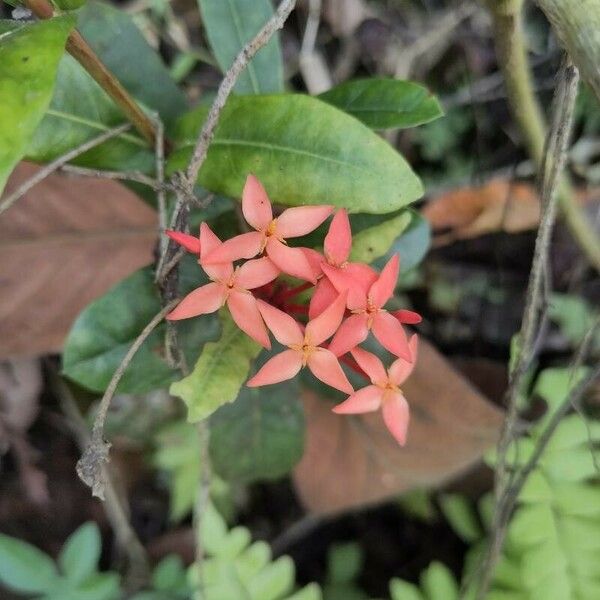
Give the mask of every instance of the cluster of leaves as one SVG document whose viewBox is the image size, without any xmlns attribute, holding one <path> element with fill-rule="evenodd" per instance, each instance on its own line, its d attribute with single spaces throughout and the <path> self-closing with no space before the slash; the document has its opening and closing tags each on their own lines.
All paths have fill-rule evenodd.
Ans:
<svg viewBox="0 0 600 600">
<path fill-rule="evenodd" d="M 221 600 L 244 597 L 250 600 L 321 600 L 320 588 L 315 584 L 310 584 L 299 590 L 295 583 L 295 567 L 290 558 L 285 556 L 273 560 L 269 546 L 263 542 L 251 543 L 250 533 L 245 527 L 239 527 L 229 530 L 221 516 L 212 504 L 208 504 L 202 523 L 203 545 L 207 554 L 203 567 L 200 589 L 207 600 Z M 98 566 L 101 550 L 101 540 L 98 527 L 92 522 L 83 525 L 67 539 L 56 564 L 52 559 L 35 547 L 22 541 L 0 534 L 0 584 L 18 593 L 44 600 L 70 599 L 75 600 L 116 600 L 125 597 L 119 574 L 112 572 L 98 572 Z M 177 555 L 168 555 L 154 568 L 149 589 L 130 596 L 130 600 L 187 600 L 198 586 L 198 573 L 194 566 L 186 569 Z"/>
<path fill-rule="evenodd" d="M 600 596 L 600 570 L 598 566 L 600 515 L 600 491 L 597 484 L 598 471 L 594 452 L 600 438 L 600 426 L 597 420 L 586 420 L 576 413 L 563 420 L 527 480 L 519 496 L 517 508 L 509 524 L 504 550 L 495 572 L 487 600 L 532 600 L 536 598 L 551 600 L 592 600 Z M 480 500 L 478 512 L 466 498 L 458 495 L 443 496 L 440 503 L 444 514 L 458 535 L 472 546 L 467 556 L 463 578 L 466 587 L 465 598 L 474 598 L 474 588 L 468 586 L 476 577 L 480 559 L 487 542 L 486 533 L 492 522 L 493 499 L 489 493 Z M 513 468 L 521 468 L 526 464 L 554 412 L 577 383 L 577 375 L 567 369 L 556 368 L 543 371 L 537 380 L 532 393 L 546 400 L 548 411 L 533 427 L 528 435 L 517 440 L 510 449 L 508 459 Z M 438 574 L 433 578 L 424 573 L 421 589 L 411 583 L 397 580 L 392 583 L 392 593 L 405 600 L 458 599 L 459 583 L 443 565 L 431 565 Z"/>
</svg>

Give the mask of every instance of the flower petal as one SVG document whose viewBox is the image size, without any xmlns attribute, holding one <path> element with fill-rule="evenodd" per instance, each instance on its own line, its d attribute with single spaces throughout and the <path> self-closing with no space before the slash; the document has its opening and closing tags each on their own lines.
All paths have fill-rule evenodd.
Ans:
<svg viewBox="0 0 600 600">
<path fill-rule="evenodd" d="M 257 288 L 267 284 L 279 275 L 280 271 L 268 257 L 261 258 L 247 261 L 237 270 L 235 280 L 235 285 L 247 290 Z"/>
<path fill-rule="evenodd" d="M 250 387 L 255 387 L 278 383 L 293 378 L 300 370 L 302 366 L 302 358 L 300 353 L 294 350 L 288 349 L 276 355 L 265 363 L 261 369 L 246 383 Z"/>
<path fill-rule="evenodd" d="M 200 227 L 200 237 L 199 235 L 201 250 L 199 263 L 212 281 L 219 281 L 228 280 L 233 273 L 233 266 L 231 262 L 225 262 L 212 265 L 206 264 L 205 260 L 206 256 L 221 246 L 222 242 L 214 232 L 210 228 L 207 223 L 203 222 Z"/>
<path fill-rule="evenodd" d="M 373 268 L 366 264 L 362 263 L 348 263 L 343 270 L 355 280 L 365 291 L 365 293 L 369 290 L 371 286 L 378 278 L 378 273 Z"/>
<path fill-rule="evenodd" d="M 220 247 L 223 243 L 218 236 L 214 233 L 206 222 L 202 222 L 200 226 L 200 231 L 199 238 L 201 245 L 201 252 L 200 257 L 203 261 L 211 252 Z"/>
<path fill-rule="evenodd" d="M 314 278 L 316 279 L 323 275 L 322 264 L 325 259 L 320 253 L 315 250 L 311 248 L 306 248 L 302 247 L 301 249 L 305 255 L 311 267 L 313 274 Z"/>
<path fill-rule="evenodd" d="M 390 313 L 402 324 L 419 324 L 422 320 L 422 316 L 416 312 L 408 310 L 402 309 Z"/>
<path fill-rule="evenodd" d="M 332 336 L 339 327 L 342 321 L 346 307 L 346 292 L 338 295 L 335 301 L 318 316 L 314 319 L 309 321 L 305 330 L 305 338 L 313 345 L 317 346 Z"/>
<path fill-rule="evenodd" d="M 402 326 L 390 313 L 383 311 L 376 314 L 373 320 L 371 328 L 376 339 L 388 350 L 395 355 L 412 363 L 412 358 L 406 334 Z"/>
<path fill-rule="evenodd" d="M 323 277 L 318 282 L 310 302 L 308 315 L 310 321 L 319 315 L 329 306 L 335 301 L 339 294 L 327 277 Z"/>
<path fill-rule="evenodd" d="M 334 267 L 324 262 L 322 266 L 323 272 L 340 294 L 341 293 L 348 290 L 347 307 L 351 310 L 363 309 L 366 308 L 367 300 L 366 292 L 359 283 L 354 280 L 344 269 L 338 267 Z"/>
<path fill-rule="evenodd" d="M 300 237 L 309 233 L 316 229 L 322 223 L 323 223 L 332 212 L 334 207 L 330 205 L 324 205 L 320 206 L 300 206 L 287 209 L 277 218 L 276 225 L 276 235 L 286 238 Z"/>
<path fill-rule="evenodd" d="M 355 314 L 347 318 L 341 325 L 328 347 L 331 352 L 336 356 L 340 356 L 351 350 L 366 339 L 368 335 L 368 319 L 366 314 Z"/>
<path fill-rule="evenodd" d="M 394 361 L 388 370 L 390 380 L 396 385 L 400 385 L 409 377 L 413 370 L 417 359 L 417 354 L 418 338 L 417 334 L 413 334 L 408 343 L 412 359 L 412 363 L 400 358 Z"/>
<path fill-rule="evenodd" d="M 329 263 L 335 266 L 339 266 L 347 261 L 351 250 L 352 240 L 350 224 L 346 209 L 341 209 L 336 212 L 333 218 L 326 236 L 324 240 L 324 246 L 325 254 Z"/>
<path fill-rule="evenodd" d="M 269 257 L 282 272 L 295 277 L 316 283 L 316 279 L 309 263 L 302 249 L 298 248 L 292 248 L 284 244 L 271 236 L 267 242 L 266 251 Z"/>
<path fill-rule="evenodd" d="M 254 175 L 250 174 L 246 180 L 242 196 L 242 212 L 247 222 L 255 229 L 259 231 L 266 229 L 273 219 L 272 209 L 270 201 L 264 187 Z"/>
<path fill-rule="evenodd" d="M 349 394 L 353 394 L 354 390 L 347 378 L 338 361 L 334 354 L 328 350 L 323 348 L 317 348 L 308 358 L 307 365 L 315 377 L 330 386 Z"/>
<path fill-rule="evenodd" d="M 279 343 L 289 346 L 303 343 L 304 338 L 304 334 L 298 322 L 286 313 L 262 300 L 258 300 L 258 308 L 267 326 Z"/>
<path fill-rule="evenodd" d="M 225 286 L 219 283 L 210 283 L 196 289 L 183 298 L 179 304 L 165 318 L 169 320 L 179 320 L 213 312 L 219 309 L 225 301 L 227 293 Z"/>
<path fill-rule="evenodd" d="M 257 301 L 251 293 L 234 290 L 229 294 L 227 302 L 228 307 L 235 322 L 241 330 L 264 347 L 270 349 L 271 345 L 268 333 L 258 308 Z"/>
<path fill-rule="evenodd" d="M 401 446 L 405 446 L 409 421 L 409 406 L 403 394 L 399 392 L 389 392 L 384 395 L 382 406 L 382 415 L 387 428 Z"/>
<path fill-rule="evenodd" d="M 359 390 L 350 396 L 343 402 L 335 406 L 332 411 L 338 414 L 357 414 L 371 412 L 378 410 L 381 405 L 383 390 L 377 386 L 369 385 Z"/>
<path fill-rule="evenodd" d="M 231 262 L 242 258 L 247 259 L 253 258 L 261 251 L 264 235 L 258 232 L 249 232 L 234 237 L 224 242 L 217 248 L 208 254 L 202 260 L 202 264 L 212 264 L 224 262 Z"/>
<path fill-rule="evenodd" d="M 165 230 L 165 234 L 171 239 L 187 250 L 189 252 L 193 254 L 199 255 L 200 253 L 201 247 L 199 238 L 179 231 Z"/>
<path fill-rule="evenodd" d="M 388 379 L 387 373 L 383 364 L 379 358 L 374 354 L 358 347 L 351 351 L 352 355 L 360 367 L 368 376 L 373 384 L 385 384 Z"/>
<path fill-rule="evenodd" d="M 369 291 L 369 298 L 375 307 L 382 308 L 392 295 L 397 284 L 399 269 L 399 255 L 395 254 L 384 267 L 376 282 L 373 283 Z"/>
</svg>

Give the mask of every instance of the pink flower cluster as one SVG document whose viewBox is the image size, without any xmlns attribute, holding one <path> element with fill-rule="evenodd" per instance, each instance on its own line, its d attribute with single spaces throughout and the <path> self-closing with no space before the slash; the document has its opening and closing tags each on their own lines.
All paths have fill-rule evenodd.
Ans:
<svg viewBox="0 0 600 600">
<path fill-rule="evenodd" d="M 393 294 L 399 274 L 399 257 L 394 255 L 379 274 L 367 264 L 349 262 L 352 240 L 348 213 L 342 209 L 335 213 L 324 241 L 324 255 L 312 249 L 288 246 L 288 240 L 311 233 L 334 212 L 334 206 L 308 206 L 288 208 L 275 218 L 266 191 L 256 177 L 249 175 L 242 195 L 242 213 L 252 230 L 222 242 L 206 223 L 201 223 L 199 238 L 181 232 L 167 231 L 168 236 L 199 258 L 198 262 L 211 281 L 188 294 L 168 316 L 168 320 L 179 320 L 214 312 L 226 304 L 235 323 L 248 335 L 264 347 L 270 349 L 269 331 L 286 349 L 270 359 L 246 384 L 252 387 L 274 384 L 294 377 L 304 366 L 320 380 L 350 396 L 332 410 L 339 414 L 356 414 L 381 410 L 386 426 L 401 445 L 405 444 L 409 417 L 408 405 L 400 387 L 412 371 L 417 354 L 417 335 L 408 339 L 402 325 L 419 323 L 421 319 L 418 314 L 407 310 L 388 312 L 384 307 Z M 397 358 L 387 370 L 377 356 L 359 347 L 370 333 Z M 372 384 L 355 391 L 340 365 L 340 361 L 367 377 Z M 294 302 L 294 298 L 312 287 L 313 291 L 308 307 Z M 281 274 L 304 280 L 304 284 L 292 287 L 288 279 L 276 279 Z M 306 325 L 301 324 L 292 314 L 305 317 Z M 239 259 L 246 259 L 241 265 L 233 266 Z"/>
</svg>

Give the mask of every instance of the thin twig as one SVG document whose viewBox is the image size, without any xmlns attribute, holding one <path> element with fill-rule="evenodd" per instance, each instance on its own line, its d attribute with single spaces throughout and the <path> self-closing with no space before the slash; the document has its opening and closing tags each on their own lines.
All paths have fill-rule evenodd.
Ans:
<svg viewBox="0 0 600 600">
<path fill-rule="evenodd" d="M 561 174 L 565 165 L 579 80 L 578 70 L 566 59 L 559 74 L 558 83 L 553 105 L 552 124 L 547 138 L 540 180 L 542 213 L 535 245 L 533 261 L 527 290 L 523 321 L 518 337 L 517 361 L 510 374 L 509 386 L 506 395 L 507 413 L 498 447 L 498 457 L 495 481 L 495 512 L 487 551 L 482 564 L 477 597 L 481 600 L 485 597 L 503 544 L 508 516 L 506 514 L 506 491 L 515 482 L 507 482 L 507 456 L 508 450 L 515 437 L 518 419 L 518 397 L 527 371 L 534 357 L 533 351 L 540 320 L 541 299 L 544 294 L 543 280 L 557 209 L 557 192 Z"/>
<path fill-rule="evenodd" d="M 154 145 L 156 133 L 154 124 L 129 93 L 103 63 L 79 32 L 75 29 L 69 35 L 66 46 L 68 51 L 84 68 L 121 109 L 127 118 L 147 141 Z M 54 9 L 49 0 L 24 0 L 25 5 L 40 19 L 51 19 L 54 15 Z"/>
<path fill-rule="evenodd" d="M 168 239 L 165 233 L 167 217 L 166 199 L 166 195 L 164 187 L 164 172 L 165 168 L 164 161 L 164 127 L 158 113 L 155 118 L 157 126 L 157 131 L 155 147 L 155 153 L 156 175 L 159 185 L 157 189 L 157 204 L 159 219 L 159 244 L 161 256 L 166 250 Z"/>
<path fill-rule="evenodd" d="M 137 352 L 149 336 L 165 317 L 177 304 L 179 300 L 175 299 L 162 309 L 146 326 L 133 343 L 116 370 L 102 398 L 93 424 L 91 442 L 87 447 L 83 455 L 77 464 L 77 472 L 82 481 L 92 488 L 92 494 L 104 500 L 105 487 L 106 483 L 103 474 L 104 465 L 108 462 L 108 453 L 111 445 L 104 440 L 104 427 L 109 407 L 117 387 L 127 368 Z"/>
<path fill-rule="evenodd" d="M 102 170 L 66 164 L 62 166 L 59 170 L 64 173 L 77 176 L 124 181 L 129 181 L 145 185 L 157 191 L 161 189 L 165 191 L 171 189 L 168 183 L 165 183 L 161 186 L 158 181 L 140 172 L 134 171 L 127 172 Z"/>
<path fill-rule="evenodd" d="M 118 136 L 132 126 L 128 123 L 115 128 L 111 129 L 71 150 L 48 164 L 39 170 L 31 177 L 5 198 L 0 204 L 0 215 L 35 186 L 51 174 L 61 168 L 68 162 L 80 155 L 112 138 Z"/>
<path fill-rule="evenodd" d="M 139 539 L 129 520 L 129 511 L 125 501 L 119 493 L 109 465 L 104 465 L 102 469 L 105 485 L 106 501 L 104 505 L 107 517 L 115 534 L 117 544 L 128 560 L 129 566 L 129 572 L 128 577 L 131 587 L 138 589 L 148 582 L 149 574 L 149 562 L 147 554 L 143 545 Z M 59 375 L 54 365 L 48 362 L 50 375 L 50 383 L 59 401 L 62 410 L 66 417 L 81 450 L 85 449 L 91 442 L 91 437 L 86 423 L 69 388 Z"/>
<path fill-rule="evenodd" d="M 333 84 L 332 77 L 324 58 L 321 53 L 315 49 L 315 45 L 320 22 L 322 7 L 322 0 L 309 0 L 308 16 L 299 55 L 299 68 L 306 85 L 307 89 L 310 94 L 319 94 L 331 88 Z"/>
<path fill-rule="evenodd" d="M 258 51 L 267 44 L 275 32 L 283 27 L 284 23 L 296 4 L 296 0 L 282 0 L 275 13 L 250 42 L 244 46 L 225 75 L 219 87 L 215 98 L 199 135 L 184 177 L 185 190 L 191 195 L 201 167 L 205 159 L 223 108 L 237 81 L 238 77 Z"/>
</svg>

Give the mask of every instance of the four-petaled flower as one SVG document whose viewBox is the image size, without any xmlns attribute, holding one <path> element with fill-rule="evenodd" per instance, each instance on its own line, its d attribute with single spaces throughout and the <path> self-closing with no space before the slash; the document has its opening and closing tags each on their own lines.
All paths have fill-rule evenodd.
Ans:
<svg viewBox="0 0 600 600">
<path fill-rule="evenodd" d="M 346 280 L 350 303 L 355 299 L 355 290 L 361 290 L 366 293 L 371 285 L 377 278 L 377 273 L 367 264 L 348 262 L 352 244 L 352 235 L 348 215 L 346 209 L 340 209 L 335 213 L 324 241 L 324 257 L 314 250 L 308 248 L 304 250 L 316 276 L 323 274 L 323 263 L 328 264 L 328 271 L 337 273 L 338 281 Z M 313 318 L 319 314 L 336 298 L 339 293 L 325 272 L 325 277 L 320 278 L 316 287 L 309 306 L 309 318 Z"/>
<path fill-rule="evenodd" d="M 254 175 L 248 175 L 242 197 L 242 211 L 245 219 L 256 231 L 242 234 L 224 242 L 220 247 L 206 256 L 206 264 L 212 264 L 252 258 L 264 252 L 283 273 L 315 283 L 313 271 L 302 249 L 289 247 L 286 243 L 286 239 L 306 235 L 318 227 L 333 212 L 333 206 L 305 206 L 290 208 L 282 212 L 277 218 L 273 217 L 272 207 L 264 187 Z"/>
<path fill-rule="evenodd" d="M 170 320 L 179 320 L 214 312 L 226 303 L 235 322 L 241 329 L 265 348 L 271 348 L 269 337 L 257 305 L 257 300 L 249 290 L 263 286 L 276 278 L 280 271 L 267 257 L 249 261 L 234 269 L 231 262 L 207 265 L 203 262 L 206 254 L 223 244 L 206 223 L 202 223 L 200 234 L 200 263 L 212 282 L 196 289 L 186 296 L 166 318 Z"/>
<path fill-rule="evenodd" d="M 259 301 L 259 309 L 267 325 L 278 342 L 289 348 L 271 358 L 246 384 L 251 387 L 277 383 L 294 377 L 303 366 L 307 366 L 313 375 L 328 385 L 347 393 L 353 393 L 353 388 L 332 352 L 319 345 L 332 336 L 342 321 L 346 303 L 346 293 L 340 295 L 333 303 L 316 318 L 308 322 L 304 330 L 299 323 L 287 314 L 263 301 Z"/>
<path fill-rule="evenodd" d="M 332 409 L 336 414 L 356 414 L 376 411 L 381 408 L 384 421 L 388 429 L 401 446 L 405 444 L 409 419 L 409 409 L 408 404 L 399 386 L 406 380 L 413 370 L 417 355 L 417 336 L 415 333 L 410 339 L 409 344 L 412 362 L 399 358 L 386 370 L 380 359 L 375 355 L 360 348 L 352 349 L 352 355 L 360 367 L 368 376 L 372 384 L 357 391 L 343 402 Z"/>
<path fill-rule="evenodd" d="M 361 343 L 367 338 L 369 331 L 372 331 L 376 339 L 388 350 L 394 354 L 410 362 L 412 360 L 406 335 L 398 319 L 383 308 L 387 301 L 392 297 L 398 277 L 399 267 L 399 260 L 398 255 L 394 255 L 388 262 L 377 279 L 370 286 L 367 293 L 360 287 L 354 286 L 352 294 L 348 293 L 348 307 L 353 314 L 344 321 L 335 335 L 329 347 L 336 356 L 340 356 L 350 351 Z M 323 270 L 339 292 L 347 290 L 349 286 L 348 279 L 342 276 L 328 265 L 324 264 Z"/>
</svg>

